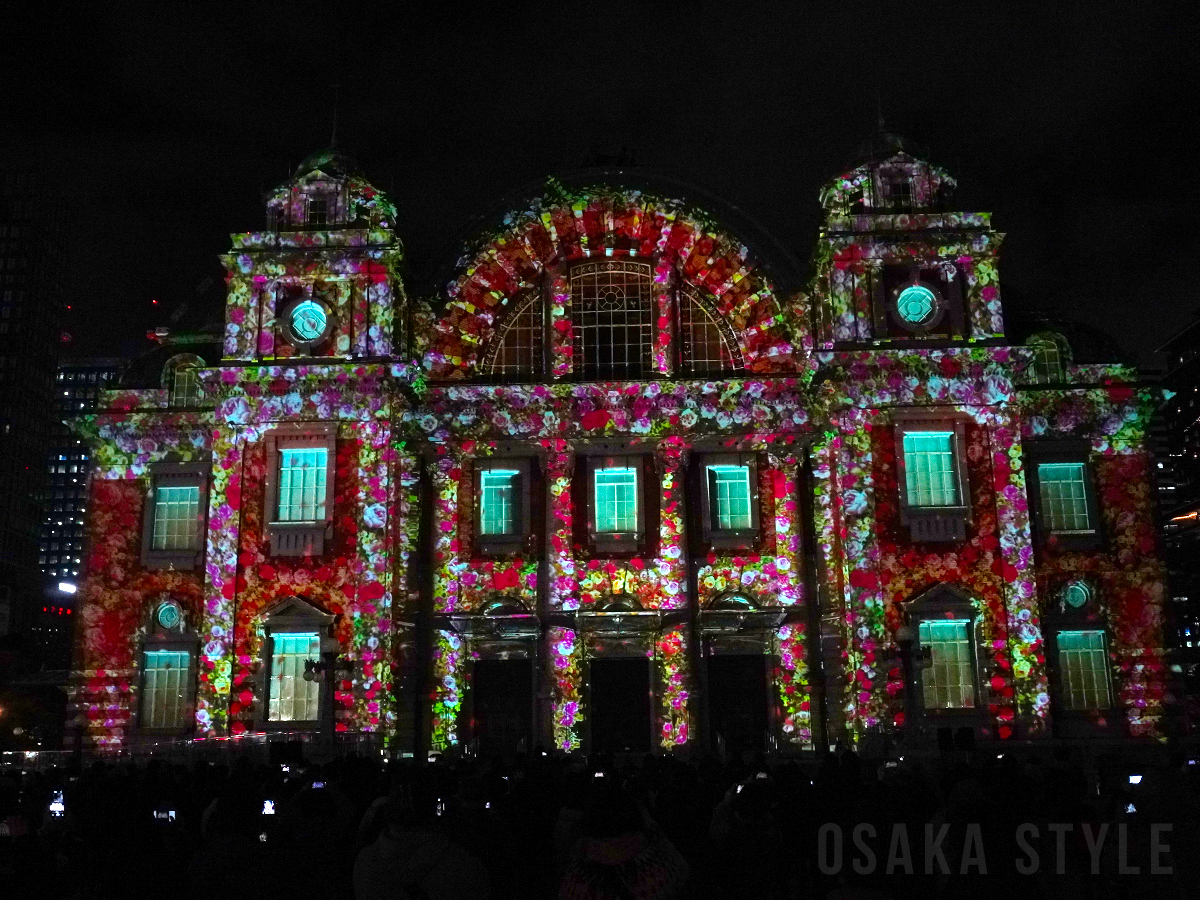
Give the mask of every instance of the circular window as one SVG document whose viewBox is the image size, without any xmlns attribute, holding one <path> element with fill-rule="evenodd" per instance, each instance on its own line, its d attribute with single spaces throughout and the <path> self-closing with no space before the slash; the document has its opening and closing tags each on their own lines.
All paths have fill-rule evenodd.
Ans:
<svg viewBox="0 0 1200 900">
<path fill-rule="evenodd" d="M 922 330 L 933 326 L 941 317 L 943 306 L 938 292 L 929 285 L 922 283 L 911 283 L 897 290 L 893 300 L 894 312 L 901 322 L 910 329 Z"/>
<path fill-rule="evenodd" d="M 316 343 L 326 335 L 329 327 L 329 313 L 324 305 L 310 298 L 306 298 L 297 303 L 290 309 L 287 319 L 291 332 L 297 343 L 308 345 Z"/>
<path fill-rule="evenodd" d="M 164 601 L 158 608 L 156 614 L 156 620 L 159 626 L 165 629 L 170 630 L 175 628 L 180 624 L 182 617 L 181 611 L 179 605 L 173 601 Z"/>
<path fill-rule="evenodd" d="M 1073 609 L 1081 609 L 1088 605 L 1092 596 L 1092 590 L 1085 581 L 1074 581 L 1067 584 L 1063 590 L 1063 599 L 1066 605 Z"/>
</svg>

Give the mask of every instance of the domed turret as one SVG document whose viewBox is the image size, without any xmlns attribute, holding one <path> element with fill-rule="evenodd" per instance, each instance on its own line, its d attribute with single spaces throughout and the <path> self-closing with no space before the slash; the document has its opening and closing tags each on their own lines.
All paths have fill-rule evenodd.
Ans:
<svg viewBox="0 0 1200 900">
<path fill-rule="evenodd" d="M 831 216 L 871 213 L 930 211 L 943 208 L 957 183 L 946 171 L 910 154 L 902 137 L 881 129 L 861 145 L 856 167 L 836 177 L 823 188 L 820 197 L 822 205 Z"/>
<path fill-rule="evenodd" d="M 350 157 L 332 147 L 312 153 L 296 169 L 291 179 L 274 190 L 267 198 L 268 226 L 275 231 L 308 230 L 321 230 L 349 227 L 391 227 L 395 218 L 395 209 L 389 200 L 364 178 L 358 164 Z"/>
<path fill-rule="evenodd" d="M 300 178 L 318 171 L 328 176 L 337 178 L 362 177 L 362 171 L 357 162 L 347 155 L 332 147 L 322 150 L 316 151 L 301 162 L 294 172 L 293 178 Z"/>
</svg>

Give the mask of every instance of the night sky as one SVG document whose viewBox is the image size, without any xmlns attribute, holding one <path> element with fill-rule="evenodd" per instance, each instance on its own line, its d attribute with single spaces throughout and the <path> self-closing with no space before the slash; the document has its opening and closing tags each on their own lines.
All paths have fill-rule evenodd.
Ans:
<svg viewBox="0 0 1200 900">
<path fill-rule="evenodd" d="M 58 186 L 67 211 L 74 353 L 125 355 L 146 348 L 144 333 L 179 310 L 180 325 L 221 318 L 220 262 L 230 232 L 263 227 L 261 192 L 284 180 L 300 159 L 329 143 L 337 82 L 338 143 L 397 204 L 413 288 L 428 293 L 485 213 L 513 191 L 627 147 L 643 170 L 697 184 L 743 210 L 806 264 L 816 242 L 819 185 L 849 164 L 874 127 L 879 104 L 888 125 L 958 177 L 958 207 L 992 211 L 1006 238 L 1001 269 L 1009 315 L 1037 311 L 1086 321 L 1111 335 L 1131 360 L 1159 364 L 1153 350 L 1200 311 L 1197 156 L 1191 135 L 1199 106 L 1192 82 L 1200 42 L 1167 5 L 1015 4 L 1008 11 L 957 4 L 843 3 L 819 14 L 812 3 L 761 11 L 745 2 L 648 12 L 648 7 L 591 3 L 579 14 L 515 3 L 480 19 L 455 5 L 441 22 L 333 14 L 334 5 L 288 4 L 269 17 L 251 3 L 227 7 L 225 13 L 123 14 L 110 5 L 35 22 L 11 23 L 0 98 L 0 158 L 7 167 L 38 169 Z"/>
</svg>

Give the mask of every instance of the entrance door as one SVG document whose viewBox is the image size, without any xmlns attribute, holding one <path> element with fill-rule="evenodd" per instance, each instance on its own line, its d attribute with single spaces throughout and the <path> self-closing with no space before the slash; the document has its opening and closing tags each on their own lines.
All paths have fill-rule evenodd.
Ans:
<svg viewBox="0 0 1200 900">
<path fill-rule="evenodd" d="M 532 661 L 528 659 L 485 659 L 476 661 L 473 676 L 473 737 L 477 739 L 480 753 L 526 752 L 531 748 L 532 726 Z"/>
<path fill-rule="evenodd" d="M 643 657 L 594 659 L 590 663 L 591 751 L 628 751 L 649 752 L 651 748 L 650 660 Z"/>
<path fill-rule="evenodd" d="M 768 704 L 765 654 L 749 655 L 714 655 L 707 658 L 710 728 L 714 745 L 722 738 L 726 752 L 735 755 L 745 750 L 760 751 L 765 749 L 768 726 Z"/>
</svg>

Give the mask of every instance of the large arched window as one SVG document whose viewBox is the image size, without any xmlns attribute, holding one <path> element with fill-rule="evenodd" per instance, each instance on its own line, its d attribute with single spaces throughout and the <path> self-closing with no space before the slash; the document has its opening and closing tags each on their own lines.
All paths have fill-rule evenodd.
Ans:
<svg viewBox="0 0 1200 900">
<path fill-rule="evenodd" d="M 1061 335 L 1053 332 L 1042 332 L 1032 336 L 1026 344 L 1034 350 L 1033 373 L 1035 382 L 1041 384 L 1053 384 L 1065 381 L 1065 369 L 1069 355 L 1069 350 L 1065 340 Z"/>
<path fill-rule="evenodd" d="M 506 379 L 526 377 L 540 374 L 542 370 L 543 350 L 543 303 L 540 293 L 535 291 L 517 299 L 501 323 L 489 346 L 483 362 L 483 372 Z"/>
<path fill-rule="evenodd" d="M 631 260 L 605 260 L 582 263 L 571 270 L 572 317 L 575 373 L 585 380 L 637 378 L 650 372 L 653 337 L 654 308 L 652 268 L 649 263 Z"/>
<path fill-rule="evenodd" d="M 685 285 L 680 293 L 679 308 L 681 365 L 684 373 L 697 375 L 713 373 L 721 373 L 744 370 L 744 364 L 735 336 L 727 321 L 722 317 L 710 300 L 690 285 Z"/>
</svg>

